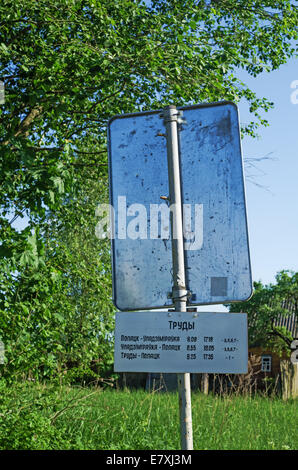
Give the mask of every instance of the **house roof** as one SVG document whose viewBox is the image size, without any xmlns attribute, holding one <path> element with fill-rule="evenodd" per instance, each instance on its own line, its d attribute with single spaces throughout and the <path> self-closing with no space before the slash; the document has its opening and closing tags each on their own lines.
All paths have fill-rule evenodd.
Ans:
<svg viewBox="0 0 298 470">
<path fill-rule="evenodd" d="M 283 327 L 284 327 L 289 331 L 293 338 L 298 338 L 298 326 L 297 307 L 295 304 L 290 302 L 286 300 L 285 299 L 282 303 L 281 307 L 284 309 L 288 310 L 289 314 L 281 314 L 276 318 L 274 322 L 274 326 Z"/>
</svg>

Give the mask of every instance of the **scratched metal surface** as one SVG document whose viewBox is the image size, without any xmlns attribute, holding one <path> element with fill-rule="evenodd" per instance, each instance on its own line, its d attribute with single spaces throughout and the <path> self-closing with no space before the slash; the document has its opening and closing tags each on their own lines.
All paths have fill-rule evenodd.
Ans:
<svg viewBox="0 0 298 470">
<path fill-rule="evenodd" d="M 237 109 L 231 102 L 219 104 L 182 108 L 186 121 L 179 133 L 183 203 L 192 206 L 192 231 L 195 227 L 195 204 L 199 209 L 197 238 L 185 241 L 185 253 L 187 288 L 193 293 L 188 305 L 199 305 L 244 300 L 250 296 L 252 287 L 248 243 L 247 224 L 238 113 Z M 116 116 L 109 122 L 109 153 L 110 199 L 115 211 L 115 237 L 112 241 L 113 295 L 115 305 L 121 310 L 132 310 L 167 307 L 173 305 L 168 295 L 172 288 L 171 269 L 171 241 L 167 239 L 150 239 L 150 204 L 166 204 L 159 197 L 168 195 L 168 182 L 166 140 L 162 135 L 165 131 L 162 119 L 158 112 Z M 147 212 L 147 239 L 118 238 L 123 236 L 122 225 L 129 230 L 136 222 L 137 210 L 142 209 L 136 205 L 123 223 L 123 213 L 118 210 L 118 196 L 126 197 L 127 208 L 134 204 L 143 204 Z M 142 236 L 146 235 L 143 228 Z"/>
</svg>

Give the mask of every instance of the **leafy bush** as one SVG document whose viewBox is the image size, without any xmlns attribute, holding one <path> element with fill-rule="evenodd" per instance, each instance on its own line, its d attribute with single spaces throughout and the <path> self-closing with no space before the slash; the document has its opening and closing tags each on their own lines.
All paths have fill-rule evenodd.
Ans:
<svg viewBox="0 0 298 470">
<path fill-rule="evenodd" d="M 65 438 L 63 429 L 58 429 L 52 424 L 50 416 L 47 416 L 47 411 L 50 411 L 55 405 L 55 396 L 48 393 L 38 393 L 37 397 L 31 393 L 27 386 L 16 384 L 12 387 L 8 387 L 3 380 L 0 383 L 0 450 L 37 450 L 70 449 L 71 443 Z"/>
</svg>

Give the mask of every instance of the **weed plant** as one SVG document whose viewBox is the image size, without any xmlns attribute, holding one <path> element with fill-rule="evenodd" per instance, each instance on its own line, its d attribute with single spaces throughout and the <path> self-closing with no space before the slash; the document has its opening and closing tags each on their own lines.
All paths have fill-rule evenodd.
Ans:
<svg viewBox="0 0 298 470">
<path fill-rule="evenodd" d="M 178 407 L 178 398 L 177 393 L 155 391 L 150 393 L 142 390 L 113 390 L 96 387 L 74 387 L 43 385 L 32 383 L 25 383 L 7 387 L 4 382 L 0 382 L 0 449 L 88 449 L 133 450 L 142 449 L 163 450 L 180 449 Z M 226 396 L 203 395 L 199 392 L 193 392 L 192 399 L 194 449 L 260 450 L 264 449 L 295 450 L 298 446 L 296 429 L 297 421 L 297 400 L 283 401 L 277 397 L 224 395 Z"/>
</svg>

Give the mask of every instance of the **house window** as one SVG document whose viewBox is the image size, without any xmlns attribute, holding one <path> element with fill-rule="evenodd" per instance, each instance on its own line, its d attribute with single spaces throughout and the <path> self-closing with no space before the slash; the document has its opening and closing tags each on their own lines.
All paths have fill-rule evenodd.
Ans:
<svg viewBox="0 0 298 470">
<path fill-rule="evenodd" d="M 271 356 L 269 355 L 262 355 L 261 360 L 261 370 L 264 372 L 271 372 L 272 360 Z"/>
</svg>

